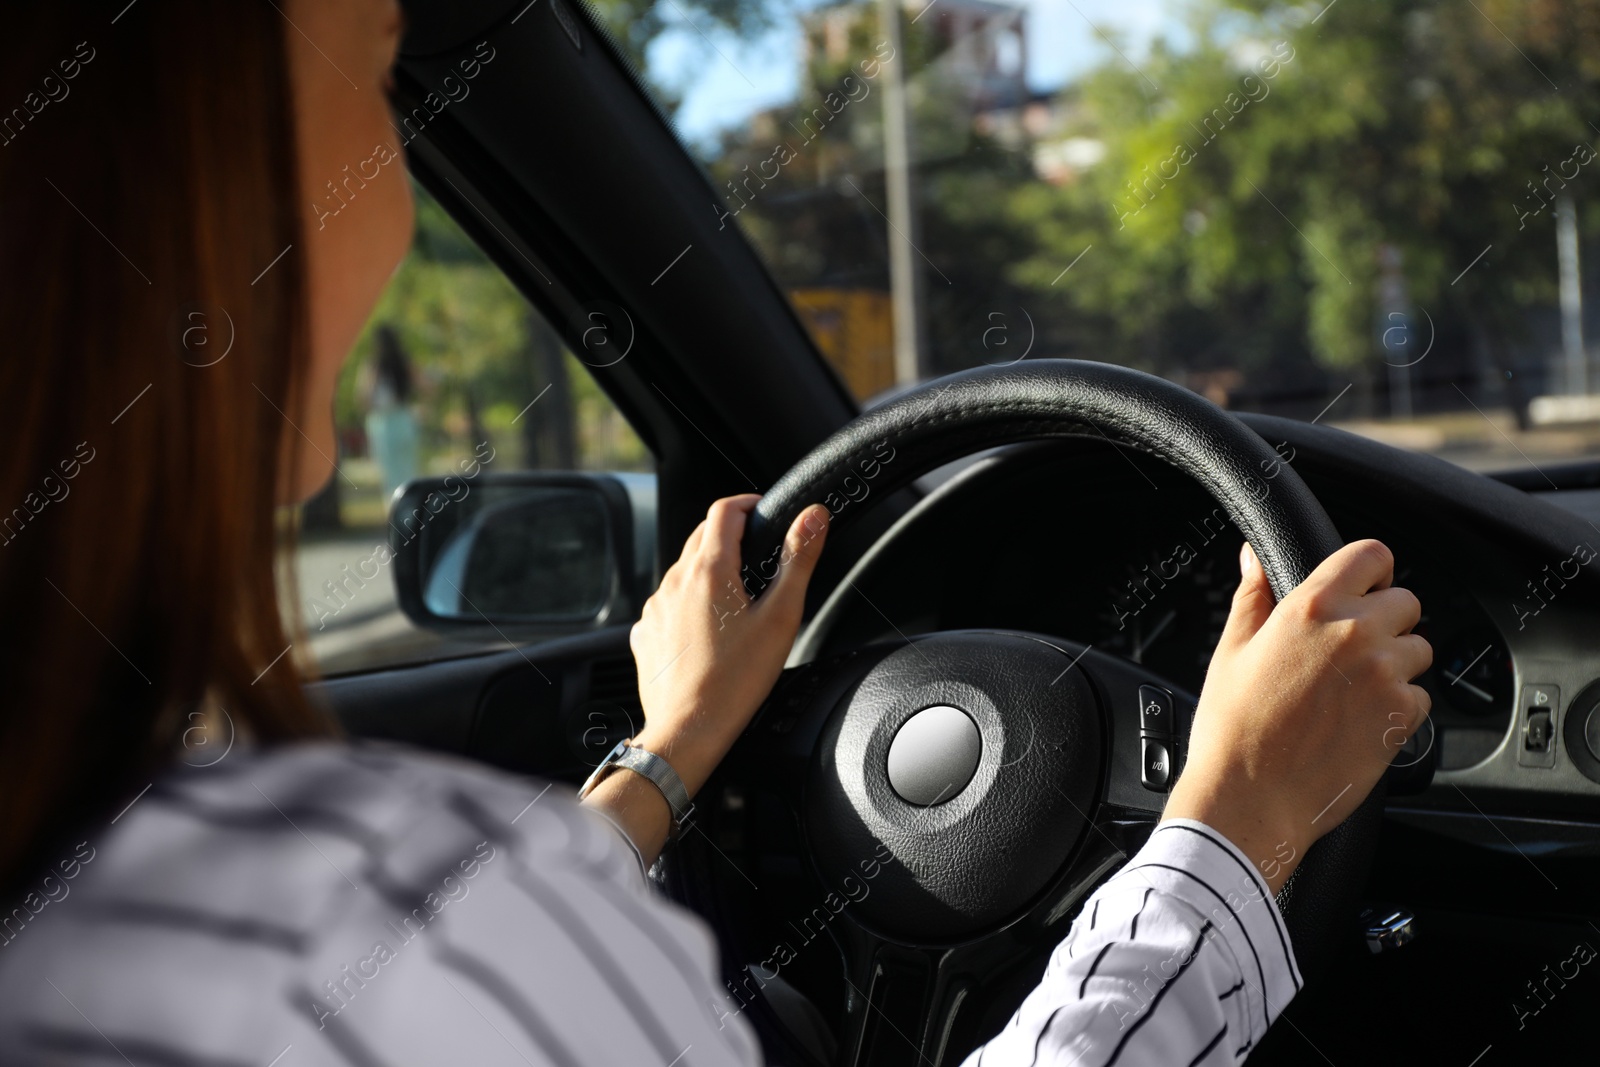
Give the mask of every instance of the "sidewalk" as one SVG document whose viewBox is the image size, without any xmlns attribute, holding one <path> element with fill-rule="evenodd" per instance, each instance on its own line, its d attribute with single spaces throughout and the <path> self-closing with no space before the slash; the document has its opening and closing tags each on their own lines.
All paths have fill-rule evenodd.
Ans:
<svg viewBox="0 0 1600 1067">
<path fill-rule="evenodd" d="M 1600 422 L 1538 427 L 1520 433 L 1509 410 L 1485 408 L 1481 412 L 1470 410 L 1421 416 L 1402 421 L 1330 420 L 1330 425 L 1406 450 L 1433 454 L 1473 471 L 1486 471 L 1554 465 L 1587 459 L 1600 460 Z"/>
</svg>

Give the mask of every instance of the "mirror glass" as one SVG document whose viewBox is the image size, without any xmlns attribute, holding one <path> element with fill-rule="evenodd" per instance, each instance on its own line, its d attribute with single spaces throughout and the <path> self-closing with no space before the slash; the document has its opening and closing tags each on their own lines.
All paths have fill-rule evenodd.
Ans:
<svg viewBox="0 0 1600 1067">
<path fill-rule="evenodd" d="M 476 621 L 557 622 L 598 617 L 610 604 L 615 580 L 614 553 L 605 501 L 599 493 L 588 488 L 480 485 L 467 497 L 451 504 L 430 523 L 421 555 L 423 600 L 429 611 L 443 618 Z"/>
</svg>

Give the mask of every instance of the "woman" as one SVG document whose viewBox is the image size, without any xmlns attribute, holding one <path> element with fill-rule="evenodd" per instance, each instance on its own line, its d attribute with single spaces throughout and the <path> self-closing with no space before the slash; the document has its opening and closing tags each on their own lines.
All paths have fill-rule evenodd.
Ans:
<svg viewBox="0 0 1600 1067">
<path fill-rule="evenodd" d="M 7 27 L 0 66 L 0 130 L 0 314 L 10 341 L 3 382 L 13 426 L 4 458 L 3 601 L 30 618 L 0 649 L 9 698 L 0 725 L 0 875 L 15 906 L 0 916 L 0 1061 L 8 1063 L 351 1063 L 758 1064 L 755 1037 L 717 989 L 713 943 L 704 925 L 649 893 L 641 873 L 667 839 L 673 814 L 655 781 L 624 769 L 605 776 L 583 801 L 436 756 L 345 743 L 305 699 L 273 586 L 274 509 L 313 495 L 333 467 L 331 400 L 338 368 L 410 239 L 411 207 L 404 175 L 386 167 L 334 216 L 322 203 L 347 166 L 393 148 L 384 94 L 401 27 L 394 0 L 285 0 L 278 5 L 121 0 L 91 14 L 69 5 L 34 5 Z M 987 1062 L 1231 1062 L 1249 1048 L 1297 986 L 1288 944 L 1245 973 L 1243 947 L 1282 930 L 1271 895 L 1316 836 L 1352 811 L 1429 706 L 1411 680 L 1430 662 L 1414 596 L 1389 586 L 1393 562 L 1380 544 L 1346 547 L 1278 607 L 1250 554 L 1198 713 L 1191 758 L 1149 847 L 1096 893 L 1018 1018 L 978 1054 Z M 732 744 L 778 675 L 799 623 L 804 590 L 826 536 L 826 510 L 812 507 L 788 531 L 788 562 L 761 601 L 720 629 L 704 609 L 736 575 L 737 547 L 753 496 L 715 503 L 632 630 L 647 723 L 634 744 L 666 761 L 692 795 Z M 1215 924 L 1184 881 L 1233 864 L 1257 890 Z M 1143 965 L 1173 961 L 1180 973 L 1136 993 Z"/>
<path fill-rule="evenodd" d="M 418 475 L 418 448 L 419 426 L 411 407 L 412 395 L 412 372 L 409 360 L 395 328 L 385 323 L 374 332 L 374 354 L 367 393 L 369 408 L 366 418 L 366 429 L 370 452 L 379 469 L 383 499 L 387 502 L 400 486 Z"/>
</svg>

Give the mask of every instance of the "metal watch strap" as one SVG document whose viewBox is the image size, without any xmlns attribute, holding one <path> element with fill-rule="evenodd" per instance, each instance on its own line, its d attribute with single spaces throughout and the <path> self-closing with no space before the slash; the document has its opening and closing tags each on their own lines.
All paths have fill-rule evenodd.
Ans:
<svg viewBox="0 0 1600 1067">
<path fill-rule="evenodd" d="M 693 805 L 681 778 L 665 759 L 643 748 L 631 745 L 631 738 L 619 743 L 596 768 L 579 792 L 579 798 L 585 797 L 613 768 L 620 767 L 633 771 L 648 779 L 659 789 L 669 806 L 672 821 L 671 836 L 676 837 L 693 812 Z"/>
</svg>

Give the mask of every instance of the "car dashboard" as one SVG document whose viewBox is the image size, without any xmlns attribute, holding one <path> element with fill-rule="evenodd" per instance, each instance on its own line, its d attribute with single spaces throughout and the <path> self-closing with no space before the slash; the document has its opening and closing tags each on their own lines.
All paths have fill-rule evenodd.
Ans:
<svg viewBox="0 0 1600 1067">
<path fill-rule="evenodd" d="M 1432 726 L 1388 777 L 1386 813 L 1359 904 L 1414 916 L 1415 942 L 1377 956 L 1364 946 L 1356 907 L 1341 949 L 1250 1056 L 1258 1064 L 1472 1062 L 1488 1048 L 1516 1047 L 1525 1062 L 1559 1062 L 1585 1024 L 1575 997 L 1525 1030 L 1515 1010 L 1526 978 L 1600 935 L 1600 778 L 1588 732 L 1600 722 L 1600 562 L 1593 558 L 1600 531 L 1559 492 L 1538 493 L 1330 428 L 1264 416 L 1243 416 L 1317 496 L 1344 539 L 1381 538 L 1396 554 L 1396 581 L 1418 593 L 1435 663 L 1418 681 L 1433 696 Z M 806 624 L 789 662 L 794 667 L 938 631 L 989 628 L 1032 632 L 1133 661 L 1166 680 L 1182 704 L 1200 691 L 1236 585 L 1241 533 L 1198 485 L 1152 457 L 1099 438 L 1070 437 L 1003 446 L 923 476 L 920 498 L 850 566 Z M 718 849 L 759 882 L 806 885 L 795 842 L 802 829 L 763 781 L 743 780 L 720 787 Z M 1110 846 L 1108 833 L 1151 824 L 1165 788 L 1132 775 L 1109 745 L 1102 834 L 1088 836 L 1086 848 Z M 1005 1010 L 969 1023 L 971 1033 L 994 1032 L 1046 963 L 1030 957 L 993 1001 Z M 1113 737 L 1138 733 L 1139 708 L 1124 701 L 1108 708 Z M 750 915 L 804 909 L 805 889 L 787 903 L 745 902 Z M 792 724 L 781 701 L 767 728 L 781 738 Z M 1381 1029 L 1349 1025 L 1352 1018 L 1385 1020 Z"/>
<path fill-rule="evenodd" d="M 1433 697 L 1433 715 L 1410 760 L 1435 770 L 1423 795 L 1406 801 L 1459 811 L 1479 789 L 1494 792 L 1499 806 L 1522 814 L 1566 815 L 1600 810 L 1600 565 L 1595 559 L 1600 533 L 1586 518 L 1538 496 L 1430 457 L 1410 454 L 1336 430 L 1262 416 L 1246 417 L 1318 496 L 1345 541 L 1377 537 L 1396 554 L 1396 583 L 1417 593 L 1424 611 L 1417 629 L 1434 648 L 1434 664 L 1418 681 Z M 1184 690 L 1199 693 L 1238 580 L 1239 529 L 1196 483 L 1146 455 L 1099 440 L 1065 439 L 997 448 L 939 477 L 919 505 L 885 535 L 825 604 L 802 637 L 795 662 L 867 642 L 951 629 L 997 627 L 1050 634 L 1141 663 Z"/>
</svg>

